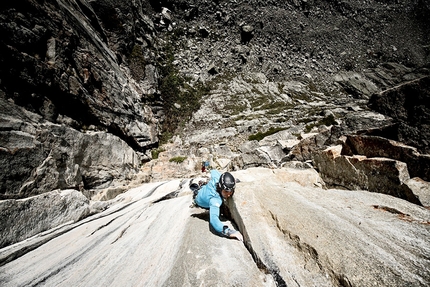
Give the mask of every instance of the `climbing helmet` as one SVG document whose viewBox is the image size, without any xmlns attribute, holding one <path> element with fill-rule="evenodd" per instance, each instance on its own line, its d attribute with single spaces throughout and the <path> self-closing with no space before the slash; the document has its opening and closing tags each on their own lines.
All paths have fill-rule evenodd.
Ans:
<svg viewBox="0 0 430 287">
<path fill-rule="evenodd" d="M 226 172 L 221 175 L 221 176 L 218 184 L 220 189 L 223 190 L 230 192 L 233 192 L 235 188 L 236 183 L 235 179 L 231 173 L 227 172 Z"/>
</svg>

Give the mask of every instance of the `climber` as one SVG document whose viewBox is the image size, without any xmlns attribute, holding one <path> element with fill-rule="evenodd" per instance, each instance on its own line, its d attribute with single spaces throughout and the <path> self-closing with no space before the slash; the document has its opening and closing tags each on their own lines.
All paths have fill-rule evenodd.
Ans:
<svg viewBox="0 0 430 287">
<path fill-rule="evenodd" d="M 217 170 L 210 170 L 211 178 L 209 182 L 199 188 L 195 189 L 195 185 L 189 187 L 195 190 L 194 195 L 194 203 L 198 206 L 207 209 L 209 209 L 210 221 L 211 226 L 219 233 L 230 238 L 235 238 L 243 242 L 243 236 L 238 230 L 231 229 L 220 221 L 220 209 L 223 201 L 228 199 L 234 194 L 236 182 L 235 178 L 228 171 L 222 174 Z"/>
</svg>

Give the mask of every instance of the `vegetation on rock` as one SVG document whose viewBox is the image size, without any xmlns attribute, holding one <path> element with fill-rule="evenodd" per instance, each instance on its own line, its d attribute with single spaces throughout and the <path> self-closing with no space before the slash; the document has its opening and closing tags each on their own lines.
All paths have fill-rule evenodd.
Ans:
<svg viewBox="0 0 430 287">
<path fill-rule="evenodd" d="M 200 108 L 202 96 L 210 91 L 209 86 L 201 82 L 191 83 L 191 78 L 185 76 L 178 71 L 174 64 L 174 55 L 172 49 L 171 44 L 167 44 L 165 48 L 165 56 L 163 60 L 159 62 L 161 74 L 161 80 L 159 88 L 162 100 L 164 104 L 164 108 L 166 116 L 163 123 L 162 128 L 160 142 L 163 143 L 167 142 L 174 134 L 177 128 L 183 125 L 190 120 L 192 114 Z"/>
<path fill-rule="evenodd" d="M 177 157 L 170 158 L 169 161 L 170 162 L 180 163 L 184 162 L 187 158 L 188 157 L 180 156 L 175 156 Z"/>
<path fill-rule="evenodd" d="M 151 153 L 152 159 L 158 159 L 160 153 L 164 151 L 165 151 L 165 149 L 160 147 L 161 148 L 158 148 L 151 150 Z"/>
<path fill-rule="evenodd" d="M 255 140 L 259 141 L 268 136 L 274 134 L 278 132 L 287 129 L 285 128 L 278 128 L 270 127 L 268 131 L 264 132 L 259 132 L 255 134 L 249 136 L 248 139 L 249 140 Z"/>
</svg>

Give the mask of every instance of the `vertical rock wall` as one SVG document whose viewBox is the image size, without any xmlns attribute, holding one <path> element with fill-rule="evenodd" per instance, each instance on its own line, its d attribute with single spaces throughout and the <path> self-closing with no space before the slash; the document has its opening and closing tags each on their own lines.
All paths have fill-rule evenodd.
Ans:
<svg viewBox="0 0 430 287">
<path fill-rule="evenodd" d="M 64 0 L 30 1 L 2 2 L 0 13 L 0 107 L 0 161 L 4 167 L 0 173 L 1 184 L 0 195 L 4 198 L 15 198 L 47 192 L 53 189 L 73 188 L 83 190 L 106 187 L 124 179 L 129 179 L 138 169 L 142 161 L 149 160 L 147 150 L 158 143 L 158 121 L 152 112 L 150 99 L 157 87 L 157 72 L 154 68 L 154 57 L 150 51 L 153 46 L 153 24 L 146 14 L 150 6 L 146 1 L 120 2 L 108 1 Z"/>
</svg>

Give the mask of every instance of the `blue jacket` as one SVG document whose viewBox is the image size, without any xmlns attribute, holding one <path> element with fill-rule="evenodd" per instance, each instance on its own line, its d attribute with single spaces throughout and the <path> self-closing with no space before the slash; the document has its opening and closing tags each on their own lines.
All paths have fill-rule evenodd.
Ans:
<svg viewBox="0 0 430 287">
<path fill-rule="evenodd" d="M 220 207 L 223 201 L 220 195 L 216 190 L 216 187 L 219 181 L 221 174 L 218 170 L 211 170 L 210 175 L 211 173 L 211 178 L 209 182 L 200 189 L 196 198 L 195 199 L 196 204 L 201 207 L 209 209 L 210 219 L 210 223 L 214 229 L 218 232 L 223 233 L 224 224 L 220 221 L 219 217 L 220 211 Z"/>
</svg>

